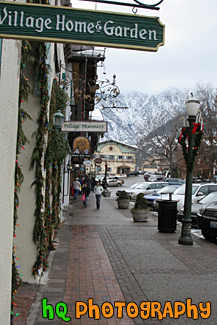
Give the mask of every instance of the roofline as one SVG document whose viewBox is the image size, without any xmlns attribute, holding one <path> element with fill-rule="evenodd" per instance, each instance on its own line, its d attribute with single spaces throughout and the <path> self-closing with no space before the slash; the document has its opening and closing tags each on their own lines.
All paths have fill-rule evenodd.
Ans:
<svg viewBox="0 0 217 325">
<path fill-rule="evenodd" d="M 119 141 L 113 140 L 108 140 L 100 142 L 99 141 L 98 145 L 107 143 L 108 142 L 113 142 L 123 145 L 136 149 L 138 149 L 138 147 L 133 145 L 127 144 Z"/>
</svg>

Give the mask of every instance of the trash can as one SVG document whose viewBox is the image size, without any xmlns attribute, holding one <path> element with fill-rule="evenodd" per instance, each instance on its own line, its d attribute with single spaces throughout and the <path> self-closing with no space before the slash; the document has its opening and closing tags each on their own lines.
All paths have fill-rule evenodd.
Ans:
<svg viewBox="0 0 217 325">
<path fill-rule="evenodd" d="M 176 231 L 176 227 L 177 209 L 177 202 L 179 201 L 171 200 L 157 200 L 158 204 L 159 202 L 158 219 L 158 228 L 159 232 L 171 233 Z"/>
</svg>

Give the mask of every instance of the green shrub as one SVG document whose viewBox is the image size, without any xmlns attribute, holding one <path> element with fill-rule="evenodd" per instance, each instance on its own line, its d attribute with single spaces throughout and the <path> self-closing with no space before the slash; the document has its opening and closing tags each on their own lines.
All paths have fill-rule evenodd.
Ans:
<svg viewBox="0 0 217 325">
<path fill-rule="evenodd" d="M 144 198 L 144 194 L 143 193 L 139 193 L 136 198 L 136 202 L 134 206 L 135 209 L 148 209 L 148 203 L 147 199 Z"/>
<path fill-rule="evenodd" d="M 123 190 L 124 191 L 120 191 L 119 195 L 117 199 L 117 200 L 122 199 L 130 199 L 130 198 L 127 192 Z"/>
</svg>

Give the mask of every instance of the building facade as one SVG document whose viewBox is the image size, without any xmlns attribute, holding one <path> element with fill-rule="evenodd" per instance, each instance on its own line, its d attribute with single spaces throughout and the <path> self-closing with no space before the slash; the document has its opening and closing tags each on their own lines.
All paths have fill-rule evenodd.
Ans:
<svg viewBox="0 0 217 325">
<path fill-rule="evenodd" d="M 70 179 L 76 167 L 80 168 L 86 158 L 82 155 L 73 157 L 72 152 L 74 140 L 82 134 L 72 131 L 65 136 L 55 128 L 53 117 L 58 110 L 65 116 L 65 120 L 86 121 L 90 119 L 90 114 L 94 109 L 94 99 L 96 86 L 97 63 L 105 57 L 95 53 L 93 47 L 86 47 L 43 42 L 3 40 L 0 44 L 0 87 L 2 103 L 1 108 L 2 127 L 1 131 L 1 156 L 0 163 L 2 172 L 1 183 L 1 200 L 2 222 L 0 238 L 0 259 L 2 267 L 2 276 L 0 282 L 0 291 L 2 295 L 2 304 L 0 314 L 0 324 L 10 324 L 12 312 L 11 304 L 16 294 L 20 275 L 24 282 L 31 283 L 39 282 L 43 273 L 48 268 L 48 258 L 50 250 L 55 249 L 53 245 L 54 234 L 63 220 L 61 217 L 63 208 L 69 203 L 70 191 Z M 96 149 L 100 134 L 83 132 L 82 136 L 90 143 L 89 151 L 91 155 Z M 70 1 L 56 1 L 56 5 L 71 6 Z M 13 274 L 16 281 L 12 281 Z"/>
<path fill-rule="evenodd" d="M 13 231 L 14 189 L 14 176 L 16 153 L 16 145 L 18 110 L 19 79 L 19 63 L 18 59 L 21 47 L 20 41 L 10 40 L 2 40 L 1 43 L 0 92 L 1 96 L 1 107 L 0 114 L 2 123 L 1 127 L 0 158 L 1 175 L 0 184 L 1 227 L 0 230 L 0 254 L 1 272 L 0 287 L 1 297 L 0 320 L 0 324 L 10 324 L 11 307 L 10 305 L 11 295 L 11 283 L 12 263 L 11 259 L 13 240 Z"/>
<path fill-rule="evenodd" d="M 111 175 L 124 175 L 136 169 L 136 160 L 135 156 L 137 148 L 136 147 L 112 140 L 102 142 L 98 144 L 97 150 L 95 153 L 95 158 L 101 158 L 102 160 L 101 166 L 95 167 L 95 174 L 105 174 L 105 167 L 107 163 L 107 173 Z"/>
</svg>

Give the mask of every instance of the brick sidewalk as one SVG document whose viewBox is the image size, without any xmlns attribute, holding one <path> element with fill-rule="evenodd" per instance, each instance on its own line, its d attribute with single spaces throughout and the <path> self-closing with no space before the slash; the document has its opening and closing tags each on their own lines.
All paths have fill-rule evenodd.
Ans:
<svg viewBox="0 0 217 325">
<path fill-rule="evenodd" d="M 15 298 L 15 306 L 13 311 L 14 315 L 19 314 L 19 315 L 14 317 L 13 320 L 13 324 L 20 325 L 24 325 L 26 322 L 27 315 L 35 296 L 37 288 L 37 284 L 33 284 L 23 283 L 18 289 L 18 291 Z"/>
<path fill-rule="evenodd" d="M 64 302 L 68 308 L 67 314 L 72 320 L 67 324 L 78 325 L 125 325 L 134 324 L 139 325 L 146 324 L 155 325 L 160 322 L 155 317 L 144 320 L 139 317 L 131 320 L 125 313 L 123 319 L 117 319 L 116 310 L 113 318 L 107 319 L 101 315 L 101 319 L 96 320 L 85 315 L 79 319 L 75 319 L 75 303 L 79 301 L 86 302 L 90 299 L 101 308 L 102 304 L 107 302 L 113 305 L 115 301 L 133 302 L 138 305 L 143 301 L 158 301 L 162 302 L 179 300 L 184 302 L 186 298 L 192 297 L 195 302 L 212 300 L 213 311 L 217 305 L 216 293 L 217 285 L 215 280 L 217 267 L 216 256 L 216 245 L 208 242 L 202 238 L 194 237 L 194 247 L 188 247 L 178 244 L 178 239 L 180 235 L 180 226 L 175 233 L 158 233 L 157 228 L 157 219 L 155 215 L 145 224 L 133 223 L 126 213 L 121 215 L 114 202 L 107 200 L 102 201 L 102 209 L 96 211 L 94 197 L 91 197 L 87 210 L 80 208 L 81 202 L 74 202 L 69 207 L 68 217 L 59 232 L 59 243 L 50 269 L 48 282 L 36 292 L 36 286 L 25 285 L 18 290 L 18 304 L 17 309 L 20 315 L 16 317 L 14 324 L 41 325 L 51 324 L 62 325 L 67 323 L 56 317 L 53 321 L 42 317 L 41 299 L 48 298 L 47 303 L 54 306 L 59 302 Z M 176 320 L 176 324 L 194 324 L 193 320 L 183 319 Z M 217 317 L 214 312 L 206 324 L 217 324 Z M 25 319 L 32 300 L 33 304 L 26 323 Z M 173 320 L 165 319 L 162 323 L 173 324 Z M 33 301 L 35 293 L 40 297 Z"/>
<path fill-rule="evenodd" d="M 113 305 L 115 301 L 123 301 L 125 300 L 120 288 L 113 270 L 101 240 L 96 226 L 73 226 L 70 247 L 68 270 L 67 274 L 66 291 L 64 302 L 66 302 L 69 308 L 68 314 L 72 319 L 71 324 L 97 324 L 101 325 L 110 324 L 110 325 L 117 324 L 134 324 L 125 314 L 121 320 L 117 320 L 116 316 L 107 321 L 104 317 L 98 321 L 90 318 L 86 315 L 82 316 L 81 320 L 77 320 L 73 319 L 75 315 L 75 301 L 80 301 L 87 302 L 89 298 L 93 298 L 95 304 L 100 306 L 105 302 L 109 302 Z"/>
</svg>

